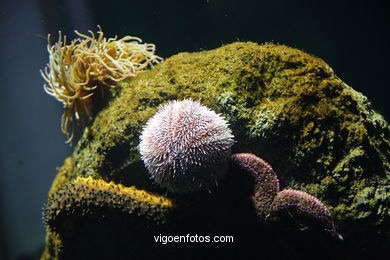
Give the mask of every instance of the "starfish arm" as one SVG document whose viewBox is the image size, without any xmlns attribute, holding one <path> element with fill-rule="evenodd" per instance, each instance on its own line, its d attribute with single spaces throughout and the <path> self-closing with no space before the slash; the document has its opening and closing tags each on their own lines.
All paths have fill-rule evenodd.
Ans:
<svg viewBox="0 0 390 260">
<path fill-rule="evenodd" d="M 271 205 L 275 197 L 279 191 L 279 181 L 276 174 L 273 170 L 271 166 L 266 162 L 260 158 L 253 154 L 247 153 L 240 153 L 232 155 L 232 160 L 242 168 L 247 171 L 251 173 L 255 179 L 255 189 L 253 199 L 256 210 L 259 215 L 265 217 L 269 214 L 271 209 Z"/>
<path fill-rule="evenodd" d="M 272 211 L 277 211 L 283 208 L 295 208 L 302 214 L 307 215 L 313 218 L 320 223 L 324 230 L 329 233 L 334 237 L 338 239 L 343 240 L 342 236 L 336 232 L 336 230 L 331 214 L 329 210 L 320 200 L 313 196 L 301 191 L 291 189 L 287 189 L 278 193 L 274 200 L 272 204 Z"/>
</svg>

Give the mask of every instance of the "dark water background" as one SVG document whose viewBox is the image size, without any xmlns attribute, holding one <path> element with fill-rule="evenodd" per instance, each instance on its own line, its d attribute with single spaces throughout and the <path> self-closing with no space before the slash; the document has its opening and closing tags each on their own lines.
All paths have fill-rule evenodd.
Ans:
<svg viewBox="0 0 390 260">
<path fill-rule="evenodd" d="M 37 255 L 43 246 L 45 230 L 41 220 L 41 209 L 47 198 L 47 192 L 56 173 L 56 169 L 71 152 L 60 130 L 61 104 L 43 92 L 43 81 L 38 71 L 48 62 L 46 34 L 50 33 L 56 35 L 59 29 L 70 38 L 74 38 L 74 28 L 84 33 L 89 29 L 96 31 L 98 23 L 108 37 L 129 35 L 141 37 L 145 42 L 157 44 L 157 55 L 168 57 L 179 52 L 212 49 L 238 40 L 245 41 L 282 43 L 305 51 L 325 60 L 342 80 L 367 96 L 373 103 L 375 109 L 389 118 L 389 10 L 388 1 L 298 1 L 278 0 L 274 1 L 226 0 L 151 0 L 147 1 L 39 0 L 0 0 L 0 7 L 0 123 L 0 259 L 30 259 L 26 256 Z"/>
</svg>

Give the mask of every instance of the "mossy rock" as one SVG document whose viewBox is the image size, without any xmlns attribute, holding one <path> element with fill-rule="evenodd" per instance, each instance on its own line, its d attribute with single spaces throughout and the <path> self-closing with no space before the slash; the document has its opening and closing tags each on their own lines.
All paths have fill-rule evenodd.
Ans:
<svg viewBox="0 0 390 260">
<path fill-rule="evenodd" d="M 132 79 L 120 82 L 121 88 L 85 130 L 75 149 L 68 172 L 53 189 L 57 190 L 68 181 L 80 176 L 93 178 L 146 190 L 164 197 L 173 197 L 188 204 L 195 203 L 197 211 L 210 210 L 210 204 L 223 211 L 231 210 L 229 203 L 233 200 L 235 221 L 248 221 L 244 226 L 256 225 L 251 233 L 238 246 L 237 252 L 246 252 L 254 242 L 247 242 L 254 236 L 271 248 L 283 245 L 290 254 L 297 237 L 313 246 L 308 236 L 302 238 L 299 232 L 289 233 L 288 229 L 279 228 L 283 238 L 276 238 L 272 229 L 265 231 L 267 224 L 256 222 L 245 181 L 236 181 L 233 168 L 224 182 L 208 196 L 202 193 L 182 197 L 167 193 L 152 182 L 142 162 L 137 148 L 143 125 L 156 111 L 160 105 L 172 100 L 193 99 L 224 115 L 229 122 L 236 141 L 232 152 L 248 152 L 256 154 L 269 162 L 278 174 L 282 186 L 305 191 L 319 198 L 330 208 L 336 224 L 345 238 L 345 247 L 351 251 L 337 251 L 338 245 L 333 253 L 323 250 L 326 256 L 370 254 L 384 250 L 390 235 L 389 205 L 390 199 L 389 126 L 382 116 L 373 110 L 367 98 L 341 81 L 324 61 L 298 50 L 283 45 L 236 42 L 213 50 L 194 53 L 180 53 L 169 58 L 151 70 Z M 300 260 L 311 255 L 301 250 Z M 240 236 L 238 223 L 236 228 L 228 229 Z M 318 244 L 314 248 L 321 248 L 320 243 L 330 244 L 317 239 Z M 209 219 L 210 223 L 220 220 L 216 217 Z M 210 211 L 223 218 L 216 210 Z M 226 221 L 219 225 L 222 231 Z M 270 249 L 265 255 L 273 256 Z M 260 238 L 263 231 L 267 237 Z M 196 227 L 203 225 L 194 223 Z"/>
</svg>

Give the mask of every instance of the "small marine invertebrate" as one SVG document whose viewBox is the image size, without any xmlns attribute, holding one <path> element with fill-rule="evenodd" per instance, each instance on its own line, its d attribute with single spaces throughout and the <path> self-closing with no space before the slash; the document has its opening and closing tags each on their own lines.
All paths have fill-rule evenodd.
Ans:
<svg viewBox="0 0 390 260">
<path fill-rule="evenodd" d="M 209 189 L 225 174 L 226 164 L 230 154 L 230 149 L 234 142 L 232 133 L 225 119 L 220 115 L 200 104 L 200 102 L 189 99 L 181 101 L 174 101 L 167 104 L 160 108 L 154 116 L 144 126 L 140 140 L 139 150 L 142 156 L 142 158 L 152 177 L 159 185 L 166 188 L 170 191 L 182 193 L 189 192 L 201 189 Z"/>
<path fill-rule="evenodd" d="M 243 168 L 252 173 L 255 178 L 255 193 L 253 197 L 254 204 L 258 214 L 265 217 L 270 213 L 272 204 L 279 191 L 279 181 L 276 174 L 270 165 L 260 158 L 252 154 L 248 153 L 239 153 L 231 156 L 232 160 Z"/>
<path fill-rule="evenodd" d="M 174 208 L 174 202 L 164 197 L 155 195 L 133 187 L 126 187 L 120 184 L 116 184 L 112 182 L 108 183 L 101 179 L 96 180 L 91 177 L 79 177 L 65 184 L 56 192 L 52 193 L 44 210 L 44 221 L 55 230 L 61 226 L 61 221 L 59 220 L 62 216 L 78 214 L 80 215 L 89 214 L 95 214 L 100 209 L 114 209 L 143 217 L 160 223 L 164 223 L 169 210 Z"/>
<path fill-rule="evenodd" d="M 272 204 L 272 211 L 277 211 L 283 208 L 296 208 L 301 213 L 312 217 L 319 221 L 322 225 L 325 231 L 329 233 L 338 239 L 343 240 L 342 235 L 338 234 L 335 227 L 329 210 L 320 200 L 313 196 L 301 191 L 289 189 L 287 189 L 278 193 L 274 200 Z"/>
<path fill-rule="evenodd" d="M 163 59 L 154 54 L 155 50 L 155 45 L 151 44 L 141 44 L 141 39 L 136 37 L 126 36 L 118 40 L 117 37 L 106 39 L 100 27 L 96 38 L 94 33 L 90 31 L 91 36 L 85 35 L 75 31 L 80 38 L 75 39 L 68 45 L 66 41 L 66 36 L 62 37 L 59 31 L 59 41 L 53 45 L 50 44 L 50 34 L 48 38 L 49 42 L 47 47 L 49 54 L 49 63 L 41 73 L 48 85 L 44 85 L 45 92 L 54 97 L 59 101 L 63 103 L 65 111 L 62 116 L 61 125 L 61 130 L 68 138 L 67 143 L 72 140 L 75 124 L 80 122 L 85 116 L 92 117 L 92 108 L 93 104 L 91 98 L 97 91 L 101 87 L 115 87 L 119 81 L 134 76 L 150 68 Z"/>
<path fill-rule="evenodd" d="M 232 160 L 242 168 L 252 173 L 255 178 L 255 193 L 253 200 L 256 210 L 260 216 L 267 218 L 271 214 L 284 208 L 296 208 L 301 213 L 312 217 L 322 225 L 323 229 L 334 237 L 341 240 L 343 239 L 341 235 L 337 233 L 330 211 L 320 200 L 313 196 L 301 191 L 289 189 L 279 191 L 279 182 L 275 173 L 270 165 L 260 158 L 255 155 L 248 153 L 241 153 L 232 155 Z"/>
</svg>

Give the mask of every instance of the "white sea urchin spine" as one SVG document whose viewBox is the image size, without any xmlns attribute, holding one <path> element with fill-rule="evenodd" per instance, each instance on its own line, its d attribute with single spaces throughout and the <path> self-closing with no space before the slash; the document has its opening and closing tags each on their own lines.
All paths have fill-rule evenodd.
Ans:
<svg viewBox="0 0 390 260">
<path fill-rule="evenodd" d="M 211 110 L 205 106 L 201 105 L 199 101 L 194 101 L 190 99 L 180 101 L 172 101 L 161 107 L 157 112 L 146 124 L 143 129 L 140 139 L 139 151 L 146 166 L 155 182 L 173 192 L 178 192 L 183 193 L 203 189 L 209 189 L 225 174 L 227 161 L 230 155 L 231 147 L 234 142 L 232 133 L 228 126 L 227 121 L 220 115 Z"/>
</svg>

